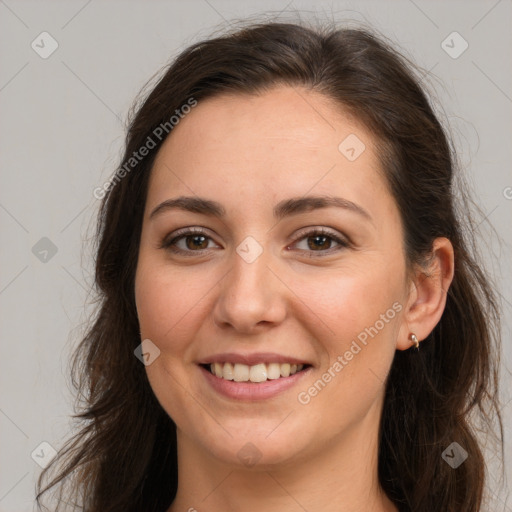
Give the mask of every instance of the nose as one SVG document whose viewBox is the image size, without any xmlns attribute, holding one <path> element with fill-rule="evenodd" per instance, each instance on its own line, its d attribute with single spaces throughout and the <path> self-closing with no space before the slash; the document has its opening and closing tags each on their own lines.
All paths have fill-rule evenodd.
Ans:
<svg viewBox="0 0 512 512">
<path fill-rule="evenodd" d="M 223 329 L 230 328 L 240 333 L 250 334 L 259 332 L 281 323 L 286 318 L 286 287 L 273 270 L 270 259 L 265 251 L 254 261 L 249 263 L 234 251 L 230 263 L 230 270 L 219 283 L 220 290 L 214 309 L 214 322 Z"/>
</svg>

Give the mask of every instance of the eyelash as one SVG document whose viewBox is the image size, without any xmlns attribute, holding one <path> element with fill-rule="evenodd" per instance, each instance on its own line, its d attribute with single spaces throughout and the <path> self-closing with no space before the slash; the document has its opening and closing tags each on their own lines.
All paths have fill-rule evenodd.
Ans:
<svg viewBox="0 0 512 512">
<path fill-rule="evenodd" d="M 212 238 L 208 236 L 204 230 L 200 228 L 186 228 L 173 234 L 171 239 L 169 235 L 162 240 L 158 248 L 165 249 L 177 254 L 181 254 L 187 256 L 191 256 L 195 253 L 198 254 L 210 252 L 210 249 L 201 249 L 196 251 L 192 250 L 184 250 L 177 247 L 176 244 L 179 240 L 184 239 L 189 236 L 198 235 L 202 235 L 211 240 Z M 351 246 L 348 241 L 338 236 L 334 233 L 324 228 L 316 228 L 306 232 L 301 232 L 293 243 L 294 244 L 305 239 L 317 236 L 324 236 L 339 244 L 339 247 L 318 251 L 309 251 L 301 249 L 299 251 L 311 253 L 311 257 L 323 257 L 347 248 Z"/>
</svg>

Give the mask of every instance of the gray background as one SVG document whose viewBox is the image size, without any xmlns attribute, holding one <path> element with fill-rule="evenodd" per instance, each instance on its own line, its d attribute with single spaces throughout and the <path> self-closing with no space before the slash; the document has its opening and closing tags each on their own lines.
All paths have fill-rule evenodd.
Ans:
<svg viewBox="0 0 512 512">
<path fill-rule="evenodd" d="M 34 510 L 34 485 L 41 469 L 31 456 L 40 461 L 50 456 L 45 441 L 57 449 L 69 434 L 72 405 L 69 376 L 69 357 L 80 336 L 91 305 L 92 259 L 91 240 L 98 203 L 92 191 L 103 184 L 114 171 L 122 150 L 126 112 L 143 84 L 184 47 L 235 20 L 266 12 L 266 19 L 291 20 L 297 17 L 368 23 L 391 39 L 433 77 L 424 81 L 440 106 L 439 111 L 449 125 L 468 177 L 475 190 L 482 211 L 476 219 L 488 218 L 500 237 L 485 228 L 480 247 L 500 288 L 504 307 L 503 410 L 506 425 L 512 424 L 511 379 L 512 358 L 511 329 L 511 213 L 512 207 L 511 144 L 512 77 L 510 56 L 512 3 L 506 0 L 445 2 L 409 1 L 240 1 L 214 0 L 131 2 L 68 1 L 64 2 L 0 0 L 0 103 L 0 222 L 2 238 L 0 276 L 1 335 L 2 339 L 0 421 L 0 511 L 18 512 Z M 512 510 L 512 500 L 496 482 L 496 468 L 491 469 L 490 491 L 496 500 L 489 510 Z M 444 50 L 441 43 L 456 30 L 470 46 L 456 59 Z M 37 36 L 46 30 L 60 46 L 45 60 L 31 47 L 32 40 L 47 52 L 51 41 Z M 512 428 L 506 427 L 507 474 L 510 482 L 512 449 Z M 453 54 L 462 48 L 462 39 L 447 40 Z"/>
</svg>

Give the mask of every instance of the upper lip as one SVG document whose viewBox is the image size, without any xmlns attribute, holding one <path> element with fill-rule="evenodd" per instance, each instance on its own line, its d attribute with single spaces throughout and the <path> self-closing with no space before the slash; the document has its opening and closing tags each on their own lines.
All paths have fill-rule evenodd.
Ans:
<svg viewBox="0 0 512 512">
<path fill-rule="evenodd" d="M 228 362 L 234 364 L 244 364 L 250 366 L 262 363 L 275 363 L 284 364 L 284 363 L 310 365 L 307 361 L 290 356 L 274 353 L 254 353 L 250 354 L 230 353 L 221 353 L 202 358 L 198 364 L 223 363 Z"/>
</svg>

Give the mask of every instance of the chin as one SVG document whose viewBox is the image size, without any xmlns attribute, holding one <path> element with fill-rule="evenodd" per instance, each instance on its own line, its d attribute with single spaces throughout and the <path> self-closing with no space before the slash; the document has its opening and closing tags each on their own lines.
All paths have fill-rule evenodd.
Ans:
<svg viewBox="0 0 512 512">
<path fill-rule="evenodd" d="M 283 430 L 279 433 L 274 432 L 269 435 L 268 431 L 254 430 L 254 423 L 253 428 L 247 430 L 245 434 L 241 435 L 239 430 L 230 430 L 232 437 L 225 435 L 220 438 L 211 438 L 203 439 L 201 443 L 214 459 L 231 466 L 235 465 L 253 470 L 267 470 L 274 469 L 278 466 L 283 467 L 295 463 L 300 456 L 305 450 L 298 435 L 289 431 Z M 227 442 L 225 437 L 230 438 Z"/>
</svg>

